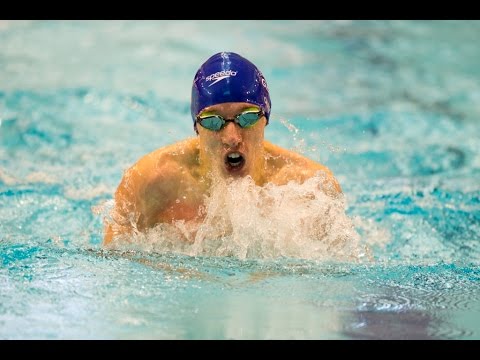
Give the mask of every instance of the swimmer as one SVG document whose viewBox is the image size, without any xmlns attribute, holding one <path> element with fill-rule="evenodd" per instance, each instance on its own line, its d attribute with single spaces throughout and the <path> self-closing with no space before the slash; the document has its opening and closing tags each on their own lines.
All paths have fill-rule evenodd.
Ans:
<svg viewBox="0 0 480 360">
<path fill-rule="evenodd" d="M 212 56 L 201 65 L 193 80 L 191 100 L 191 112 L 194 130 L 197 136 L 158 149 L 144 156 L 126 171 L 115 193 L 115 203 L 112 213 L 112 222 L 105 222 L 104 245 L 114 241 L 116 237 L 146 231 L 162 223 L 172 223 L 179 220 L 201 223 L 205 215 L 201 210 L 206 196 L 210 195 L 218 179 L 228 180 L 249 176 L 257 186 L 261 187 L 267 184 L 284 185 L 291 181 L 301 184 L 320 172 L 324 175 L 323 191 L 333 197 L 341 193 L 340 185 L 327 167 L 304 156 L 276 145 L 264 139 L 264 131 L 269 122 L 271 111 L 271 102 L 266 81 L 262 73 L 253 63 L 235 52 L 221 52 Z"/>
</svg>

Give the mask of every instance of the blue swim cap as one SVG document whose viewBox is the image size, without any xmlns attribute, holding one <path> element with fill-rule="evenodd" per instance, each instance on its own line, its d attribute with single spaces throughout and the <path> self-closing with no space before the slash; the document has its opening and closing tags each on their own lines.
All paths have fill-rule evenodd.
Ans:
<svg viewBox="0 0 480 360">
<path fill-rule="evenodd" d="M 271 107 L 271 103 L 268 89 L 266 81 L 261 72 L 253 63 L 241 56 L 232 52 L 221 52 L 210 57 L 198 70 L 193 81 L 191 101 L 191 113 L 194 123 L 198 114 L 205 108 L 212 105 L 229 102 L 245 102 L 254 104 L 260 107 L 264 113 L 268 123 Z"/>
</svg>

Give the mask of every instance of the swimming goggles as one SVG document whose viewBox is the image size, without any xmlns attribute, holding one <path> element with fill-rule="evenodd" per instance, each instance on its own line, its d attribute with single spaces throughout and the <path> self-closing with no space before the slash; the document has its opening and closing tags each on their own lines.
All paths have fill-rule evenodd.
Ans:
<svg viewBox="0 0 480 360">
<path fill-rule="evenodd" d="M 256 124 L 265 114 L 260 110 L 255 110 L 253 111 L 246 111 L 241 113 L 237 115 L 231 119 L 226 119 L 219 115 L 215 115 L 197 116 L 196 121 L 203 127 L 209 130 L 215 131 L 219 131 L 225 126 L 227 122 L 234 122 L 242 128 L 247 128 L 252 126 Z"/>
</svg>

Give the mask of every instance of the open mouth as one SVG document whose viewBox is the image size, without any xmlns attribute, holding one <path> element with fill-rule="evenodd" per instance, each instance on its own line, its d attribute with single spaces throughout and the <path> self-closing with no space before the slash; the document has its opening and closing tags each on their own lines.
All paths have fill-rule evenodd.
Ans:
<svg viewBox="0 0 480 360">
<path fill-rule="evenodd" d="M 228 153 L 225 157 L 225 163 L 227 167 L 227 169 L 231 172 L 238 171 L 243 167 L 245 163 L 245 159 L 243 155 L 237 152 L 230 152 L 232 153 Z"/>
</svg>

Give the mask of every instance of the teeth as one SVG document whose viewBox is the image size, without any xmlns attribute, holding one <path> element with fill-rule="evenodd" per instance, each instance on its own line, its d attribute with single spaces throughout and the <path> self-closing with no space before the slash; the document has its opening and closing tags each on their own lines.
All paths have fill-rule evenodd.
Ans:
<svg viewBox="0 0 480 360">
<path fill-rule="evenodd" d="M 227 155 L 228 163 L 232 166 L 239 166 L 242 162 L 242 155 L 239 153 L 238 153 L 234 152 L 236 153 L 231 153 Z"/>
</svg>

